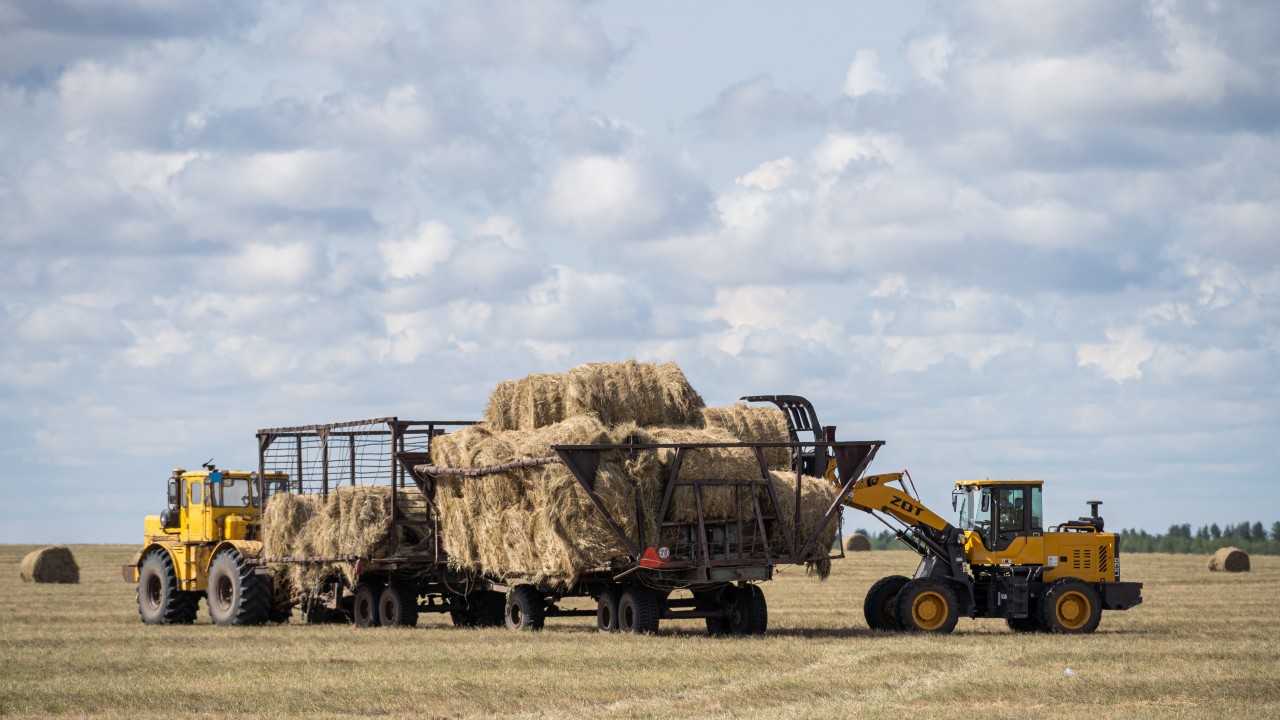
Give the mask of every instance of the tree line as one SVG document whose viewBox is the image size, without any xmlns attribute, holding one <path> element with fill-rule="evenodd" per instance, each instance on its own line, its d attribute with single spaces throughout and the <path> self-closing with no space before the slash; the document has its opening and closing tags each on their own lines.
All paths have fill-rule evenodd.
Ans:
<svg viewBox="0 0 1280 720">
<path fill-rule="evenodd" d="M 1236 525 L 1228 524 L 1221 526 L 1215 523 L 1193 529 L 1191 524 L 1172 524 L 1167 532 L 1152 534 L 1144 530 L 1124 529 L 1118 532 L 1120 552 L 1145 552 L 1209 554 L 1223 547 L 1234 546 L 1251 554 L 1280 555 L 1280 521 L 1272 523 L 1269 530 L 1260 522 L 1245 522 Z M 904 545 L 899 542 L 893 532 L 886 530 L 874 534 L 863 529 L 854 530 L 868 538 L 872 550 L 904 549 Z"/>
</svg>

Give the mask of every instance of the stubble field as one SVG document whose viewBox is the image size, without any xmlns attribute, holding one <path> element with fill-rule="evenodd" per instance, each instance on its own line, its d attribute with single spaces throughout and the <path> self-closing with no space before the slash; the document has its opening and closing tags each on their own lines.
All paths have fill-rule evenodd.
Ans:
<svg viewBox="0 0 1280 720">
<path fill-rule="evenodd" d="M 132 586 L 120 581 L 119 569 L 134 549 L 126 546 L 72 546 L 82 570 L 80 585 L 29 585 L 18 580 L 18 562 L 34 546 L 0 545 L 0 714 L 16 716 L 187 717 L 671 717 L 1033 717 L 1280 717 L 1280 557 L 1256 557 L 1248 574 L 1208 573 L 1200 556 L 1125 555 L 1124 578 L 1144 582 L 1145 603 L 1128 612 L 1105 613 L 1097 634 L 1078 637 L 1010 634 L 1002 622 L 963 619 L 950 637 L 924 637 L 874 633 L 862 621 L 861 599 L 872 582 L 887 574 L 911 572 L 916 560 L 908 551 L 851 554 L 823 584 L 792 568 L 765 586 L 771 628 L 764 638 L 706 638 L 698 621 L 667 621 L 657 637 L 601 636 L 590 618 L 551 619 L 541 634 L 515 634 L 502 629 L 453 629 L 445 616 L 426 615 L 418 628 L 358 630 L 350 627 L 294 625 L 223 629 L 209 624 L 204 606 L 194 627 L 149 627 L 138 621 Z"/>
</svg>

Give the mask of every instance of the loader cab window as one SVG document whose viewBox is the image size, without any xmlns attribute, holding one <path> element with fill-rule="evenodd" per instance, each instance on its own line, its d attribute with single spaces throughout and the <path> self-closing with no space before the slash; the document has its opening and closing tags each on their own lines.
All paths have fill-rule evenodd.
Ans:
<svg viewBox="0 0 1280 720">
<path fill-rule="evenodd" d="M 995 510 L 996 530 L 995 542 L 992 550 L 1004 550 L 1018 537 L 1039 533 L 1042 529 L 1042 507 L 1041 488 L 1033 485 L 1000 487 L 995 490 L 996 506 Z"/>
<path fill-rule="evenodd" d="M 964 489 L 959 498 L 959 521 L 961 530 L 975 531 L 981 538 L 984 546 L 990 546 L 991 540 L 991 517 L 992 499 L 990 489 L 985 487 L 975 487 L 971 486 Z"/>
</svg>

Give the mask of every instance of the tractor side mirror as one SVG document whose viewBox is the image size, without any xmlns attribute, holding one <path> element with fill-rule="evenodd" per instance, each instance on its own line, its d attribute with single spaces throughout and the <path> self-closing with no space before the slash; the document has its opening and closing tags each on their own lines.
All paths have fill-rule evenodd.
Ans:
<svg viewBox="0 0 1280 720">
<path fill-rule="evenodd" d="M 179 500 L 178 483 L 176 478 L 170 478 L 168 482 L 167 491 L 167 502 L 170 507 L 177 507 Z"/>
</svg>

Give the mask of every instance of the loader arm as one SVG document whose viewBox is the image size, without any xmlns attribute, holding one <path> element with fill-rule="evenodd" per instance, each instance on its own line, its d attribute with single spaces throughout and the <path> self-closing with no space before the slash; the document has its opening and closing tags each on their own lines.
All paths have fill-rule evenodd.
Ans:
<svg viewBox="0 0 1280 720">
<path fill-rule="evenodd" d="M 884 474 L 864 476 L 855 483 L 845 502 L 848 506 L 867 512 L 882 512 L 909 526 L 917 528 L 926 528 L 942 535 L 954 527 L 949 522 L 924 506 L 901 487 L 903 473 L 888 473 Z M 898 487 L 890 486 L 896 482 Z"/>
</svg>

